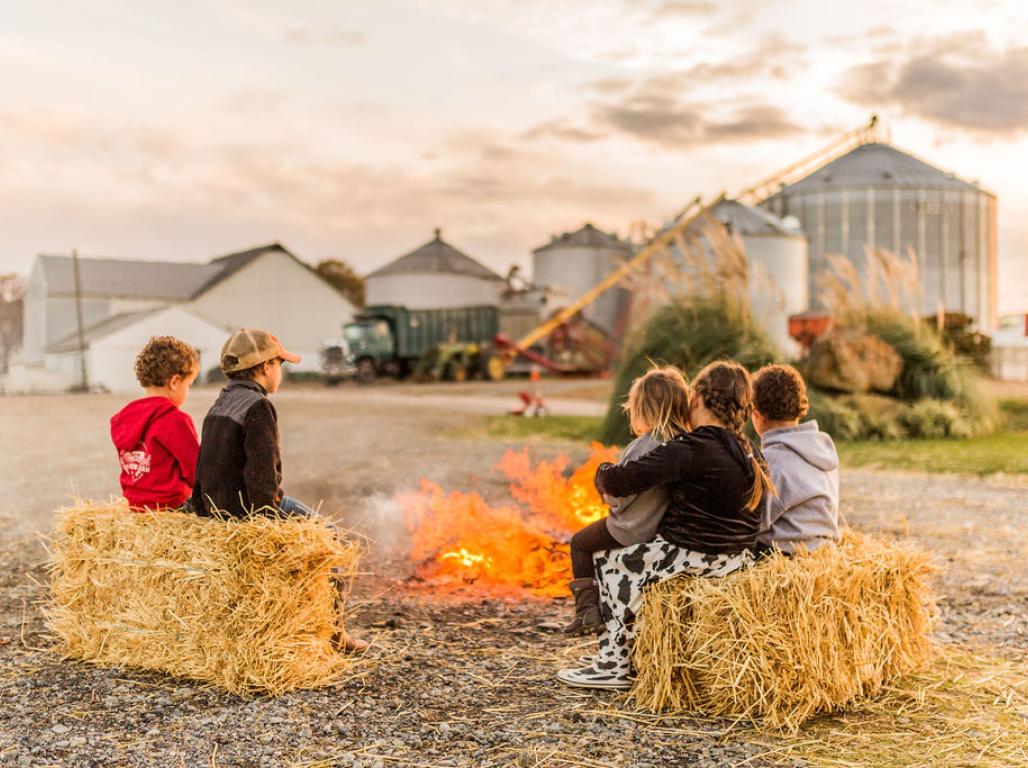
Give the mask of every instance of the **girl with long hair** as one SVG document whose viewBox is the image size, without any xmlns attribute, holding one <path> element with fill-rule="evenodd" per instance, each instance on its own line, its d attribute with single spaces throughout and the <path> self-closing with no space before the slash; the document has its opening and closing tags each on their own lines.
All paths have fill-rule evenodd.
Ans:
<svg viewBox="0 0 1028 768">
<path fill-rule="evenodd" d="M 569 586 L 575 600 L 575 617 L 563 630 L 571 635 L 601 632 L 604 626 L 600 612 L 598 587 L 593 557 L 596 552 L 652 541 L 667 505 L 667 491 L 661 484 L 639 494 L 621 498 L 610 496 L 603 497 L 610 507 L 610 514 L 578 531 L 569 541 L 573 578 Z M 633 382 L 624 408 L 629 418 L 630 428 L 636 437 L 619 456 L 619 465 L 637 459 L 677 436 L 688 431 L 689 389 L 684 375 L 674 366 L 653 368 Z"/>
<path fill-rule="evenodd" d="M 753 394 L 749 372 L 736 362 L 720 361 L 706 366 L 693 381 L 689 412 L 692 431 L 677 436 L 638 459 L 621 464 L 602 464 L 597 471 L 596 486 L 603 495 L 626 496 L 665 484 L 669 500 L 654 540 L 639 545 L 598 553 L 596 563 L 604 630 L 600 637 L 599 656 L 584 668 L 560 670 L 557 677 L 568 685 L 593 688 L 626 688 L 631 686 L 631 657 L 635 617 L 641 605 L 644 586 L 682 574 L 704 577 L 722 577 L 751 564 L 761 522 L 765 494 L 775 492 L 761 454 L 743 433 L 743 427 L 751 413 Z"/>
</svg>

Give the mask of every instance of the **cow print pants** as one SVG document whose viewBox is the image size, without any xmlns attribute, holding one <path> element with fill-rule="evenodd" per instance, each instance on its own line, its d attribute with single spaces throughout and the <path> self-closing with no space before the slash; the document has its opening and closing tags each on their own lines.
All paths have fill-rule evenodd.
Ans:
<svg viewBox="0 0 1028 768">
<path fill-rule="evenodd" d="M 606 629 L 599 637 L 599 654 L 592 668 L 601 676 L 622 679 L 632 675 L 631 651 L 635 635 L 635 620 L 643 601 L 643 591 L 646 586 L 683 574 L 701 577 L 721 577 L 752 564 L 753 559 L 749 551 L 731 554 L 706 554 L 678 547 L 658 536 L 652 541 L 620 549 L 597 552 L 594 557 L 599 585 L 601 611 Z"/>
</svg>

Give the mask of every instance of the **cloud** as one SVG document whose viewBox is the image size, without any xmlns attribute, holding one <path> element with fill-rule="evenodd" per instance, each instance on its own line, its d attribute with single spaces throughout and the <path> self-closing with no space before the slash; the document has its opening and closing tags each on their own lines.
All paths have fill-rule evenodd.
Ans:
<svg viewBox="0 0 1028 768">
<path fill-rule="evenodd" d="M 550 138 L 575 143 L 590 143 L 600 141 L 609 137 L 609 132 L 599 131 L 594 129 L 577 126 L 563 120 L 551 120 L 535 126 L 521 134 L 521 138 L 531 141 L 543 138 Z"/>
<path fill-rule="evenodd" d="M 714 85 L 732 81 L 748 81 L 767 77 L 786 80 L 791 73 L 805 70 L 809 64 L 806 48 L 777 33 L 773 33 L 762 38 L 746 50 L 735 52 L 731 57 L 720 60 L 702 61 L 687 67 L 645 77 L 634 81 L 624 78 L 607 78 L 594 82 L 590 88 L 600 93 L 613 93 L 624 92 L 633 88 L 641 92 L 664 95 L 671 91 L 681 92 L 709 85 Z"/>
<path fill-rule="evenodd" d="M 716 14 L 719 8 L 718 4 L 712 0 L 664 0 L 653 12 L 654 17 L 659 18 L 686 16 L 708 16 Z"/>
<path fill-rule="evenodd" d="M 1013 47 L 1006 50 L 994 50 L 983 31 L 978 31 L 916 41 L 903 54 L 857 65 L 844 74 L 839 89 L 842 96 L 853 103 L 879 108 L 888 106 L 938 125 L 962 130 L 985 137 L 1016 136 L 1028 130 L 1028 47 Z"/>
<path fill-rule="evenodd" d="M 786 80 L 795 72 L 807 68 L 807 48 L 791 42 L 777 33 L 762 39 L 741 55 L 718 61 L 702 61 L 687 67 L 637 78 L 607 77 L 586 85 L 587 103 L 578 111 L 586 113 L 588 124 L 568 119 L 548 120 L 533 127 L 520 136 L 526 140 L 554 139 L 579 144 L 599 141 L 619 133 L 669 148 L 684 148 L 703 143 L 732 142 L 776 138 L 805 130 L 789 119 L 784 111 L 759 99 L 739 99 L 727 106 L 723 97 L 709 100 L 702 93 L 712 88 L 759 79 Z"/>
<path fill-rule="evenodd" d="M 349 49 L 360 47 L 367 43 L 367 36 L 359 30 L 337 28 L 323 31 L 300 27 L 288 30 L 283 37 L 285 44 L 301 47 L 312 47 L 316 45 L 322 45 L 330 47 Z"/>
<path fill-rule="evenodd" d="M 683 102 L 665 96 L 632 96 L 621 103 L 595 106 L 594 120 L 599 124 L 654 144 L 671 149 L 685 149 L 702 144 L 739 142 L 778 138 L 804 130 L 791 121 L 781 109 L 771 105 L 757 103 L 741 106 L 724 113 L 713 113 L 702 104 Z"/>
<path fill-rule="evenodd" d="M 119 126 L 101 125 L 80 115 L 48 109 L 16 110 L 0 110 L 0 131 L 25 142 L 25 147 L 45 151 L 50 157 L 61 154 L 70 157 L 87 157 L 105 162 L 116 160 L 126 164 L 135 162 L 150 163 L 173 162 L 182 159 L 184 149 L 180 141 L 168 130 L 137 123 L 127 123 Z"/>
</svg>

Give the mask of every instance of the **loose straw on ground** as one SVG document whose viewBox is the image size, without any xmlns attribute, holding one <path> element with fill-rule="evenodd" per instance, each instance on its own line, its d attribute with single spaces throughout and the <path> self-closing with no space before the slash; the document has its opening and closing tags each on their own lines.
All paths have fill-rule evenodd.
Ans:
<svg viewBox="0 0 1028 768">
<path fill-rule="evenodd" d="M 876 694 L 888 683 L 923 666 L 932 658 L 931 627 L 936 612 L 928 581 L 932 570 L 927 553 L 906 546 L 891 544 L 848 531 L 841 544 L 791 558 L 776 556 L 723 579 L 677 578 L 647 590 L 634 651 L 638 679 L 631 696 L 640 707 L 652 711 L 680 711 L 753 720 L 778 729 L 793 730 L 816 713 L 835 711 L 849 703 Z"/>
<path fill-rule="evenodd" d="M 208 682 L 239 694 L 268 693 L 275 695 L 291 690 L 326 685 L 337 679 L 354 661 L 336 651 L 332 639 L 341 626 L 336 583 L 348 583 L 355 573 L 360 547 L 343 539 L 321 519 L 253 517 L 244 520 L 207 518 L 175 512 L 135 513 L 122 503 L 92 504 L 82 502 L 62 511 L 51 553 L 51 602 L 47 611 L 49 627 L 61 638 L 65 655 L 110 667 L 137 667 Z"/>
</svg>

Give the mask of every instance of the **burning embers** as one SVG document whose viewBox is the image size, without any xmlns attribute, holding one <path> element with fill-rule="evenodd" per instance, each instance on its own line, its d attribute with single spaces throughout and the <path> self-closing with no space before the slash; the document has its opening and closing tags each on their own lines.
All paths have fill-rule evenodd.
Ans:
<svg viewBox="0 0 1028 768">
<path fill-rule="evenodd" d="M 605 515 L 606 507 L 592 484 L 596 469 L 601 462 L 616 460 L 616 450 L 594 442 L 590 458 L 566 478 L 569 460 L 565 455 L 533 465 L 526 451 L 507 451 L 497 466 L 511 481 L 510 492 L 515 502 L 493 507 L 477 493 L 445 492 L 438 484 L 423 479 L 420 491 L 400 495 L 398 499 L 405 513 L 412 540 L 412 555 L 420 578 L 433 585 L 468 585 L 504 589 L 525 589 L 541 595 L 564 594 L 570 575 L 567 542 L 573 532 Z"/>
</svg>

